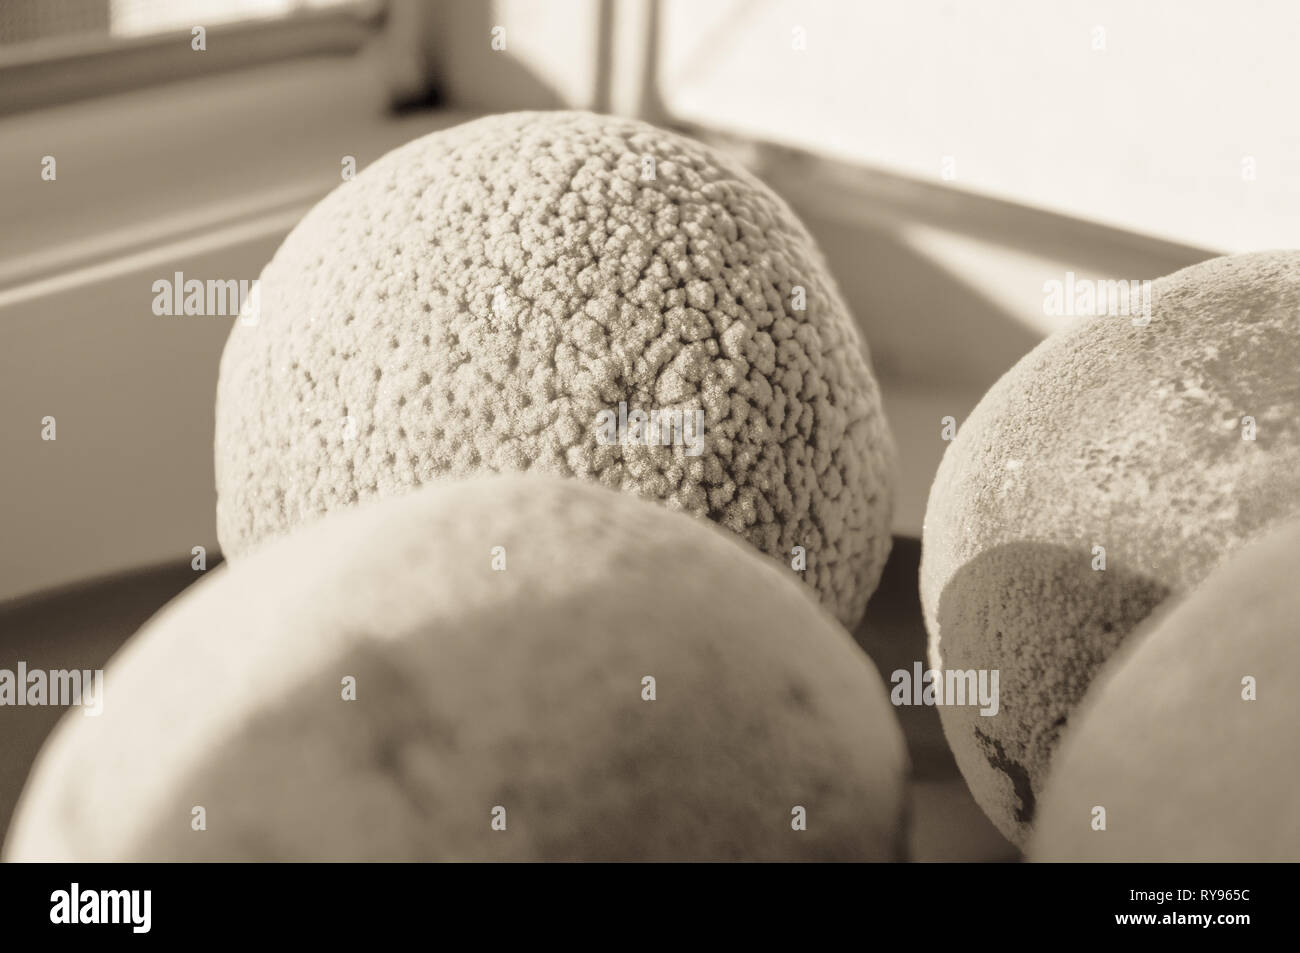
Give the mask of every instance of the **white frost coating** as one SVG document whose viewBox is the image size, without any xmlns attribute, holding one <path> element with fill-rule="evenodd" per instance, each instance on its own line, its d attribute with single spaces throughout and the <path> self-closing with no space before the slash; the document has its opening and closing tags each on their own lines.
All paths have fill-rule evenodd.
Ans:
<svg viewBox="0 0 1300 953">
<path fill-rule="evenodd" d="M 582 481 L 527 475 L 442 484 L 331 516 L 264 547 L 188 590 L 141 630 L 106 670 L 106 708 L 100 717 L 66 717 L 51 736 L 27 782 L 6 847 L 9 860 L 880 860 L 899 859 L 905 785 L 906 747 L 878 671 L 837 623 L 786 573 L 717 527 Z M 509 837 L 491 830 L 488 816 L 495 805 L 507 807 Z M 808 808 L 808 830 L 790 830 L 794 805 Z M 189 829 L 193 805 L 207 809 L 207 831 Z M 356 678 L 356 701 L 341 698 L 343 677 Z M 655 701 L 641 698 L 646 674 L 658 681 Z M 507 569 L 493 570 L 491 552 L 503 546 Z"/>
<path fill-rule="evenodd" d="M 1045 340 L 998 381 L 964 422 L 935 475 L 925 519 L 920 586 L 934 666 L 1001 669 L 1002 710 L 996 718 L 980 719 L 958 709 L 941 709 L 945 732 L 976 799 L 1008 838 L 1024 843 L 1057 739 L 1098 667 L 1167 594 L 1186 592 L 1243 543 L 1300 507 L 1300 252 L 1276 251 L 1213 259 L 1155 281 L 1150 325 L 1136 328 L 1126 317 L 1082 320 Z M 1256 440 L 1242 440 L 1241 417 L 1256 418 Z M 1105 547 L 1106 570 L 1093 571 L 1093 546 Z M 1021 461 L 1010 475 L 1008 461 Z"/>
<path fill-rule="evenodd" d="M 219 536 L 224 553 L 237 559 L 258 543 L 337 508 L 437 480 L 525 470 L 573 476 L 640 495 L 721 524 L 788 568 L 796 544 L 808 552 L 805 580 L 845 625 L 857 624 L 889 552 L 894 452 L 864 345 L 811 238 L 783 201 L 731 160 L 691 140 L 630 120 L 568 112 L 493 116 L 416 140 L 382 158 L 327 197 L 291 233 L 261 276 L 262 316 L 256 327 L 235 326 L 223 357 L 217 403 L 216 460 Z M 692 457 L 681 447 L 598 445 L 595 416 L 622 403 L 645 410 L 705 411 L 704 452 Z M 344 417 L 355 423 L 355 438 L 345 440 Z"/>
</svg>

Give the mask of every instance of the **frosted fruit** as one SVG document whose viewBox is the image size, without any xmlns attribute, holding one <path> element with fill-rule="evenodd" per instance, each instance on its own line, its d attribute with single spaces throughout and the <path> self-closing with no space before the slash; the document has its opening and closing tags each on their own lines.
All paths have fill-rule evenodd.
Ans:
<svg viewBox="0 0 1300 953">
<path fill-rule="evenodd" d="M 806 580 L 840 621 L 854 626 L 878 580 L 890 543 L 893 449 L 864 343 L 811 238 L 783 201 L 731 159 L 687 138 L 626 119 L 573 112 L 496 115 L 428 135 L 387 154 L 320 202 L 291 233 L 262 273 L 257 323 L 236 322 L 223 356 L 218 390 L 215 456 L 219 539 L 225 554 L 238 559 L 260 542 L 339 508 L 439 480 L 497 472 L 535 471 L 582 478 L 718 522 L 788 568 L 802 546 Z M 656 442 L 668 429 L 670 446 L 630 442 L 637 413 L 657 413 Z M 629 425 L 609 431 L 597 423 L 623 410 Z M 690 437 L 698 411 L 704 432 Z"/>
<path fill-rule="evenodd" d="M 942 707 L 944 729 L 973 795 L 1000 830 L 1019 845 L 1025 842 L 1057 739 L 1099 665 L 1166 596 L 1184 593 L 1241 544 L 1300 506 L 1300 252 L 1271 252 L 1212 259 L 1153 282 L 1149 322 L 1140 314 L 1089 317 L 1049 337 L 1005 374 L 964 421 L 944 457 L 931 490 L 924 529 L 921 586 L 933 667 L 1000 670 L 1001 710 L 990 718 L 971 708 Z"/>
<path fill-rule="evenodd" d="M 1039 860 L 1294 862 L 1300 860 L 1300 692 L 1300 639 L 1295 638 L 1300 596 L 1294 577 L 1300 564 L 1300 523 L 1292 523 L 1243 548 L 1228 564 L 1212 573 L 1190 596 L 1145 624 L 1101 671 L 1061 743 L 1044 795 L 1030 855 Z M 1105 807 L 1105 830 L 1094 830 L 1095 807 Z"/>
<path fill-rule="evenodd" d="M 527 475 L 445 484 L 333 515 L 212 574 L 175 600 L 140 631 L 105 671 L 103 715 L 68 714 L 46 744 L 18 808 L 6 851 L 12 860 L 428 860 L 893 859 L 901 842 L 906 753 L 900 730 L 876 668 L 802 586 L 718 527 L 582 481 Z M 204 808 L 206 831 L 193 831 L 194 807 Z"/>
</svg>

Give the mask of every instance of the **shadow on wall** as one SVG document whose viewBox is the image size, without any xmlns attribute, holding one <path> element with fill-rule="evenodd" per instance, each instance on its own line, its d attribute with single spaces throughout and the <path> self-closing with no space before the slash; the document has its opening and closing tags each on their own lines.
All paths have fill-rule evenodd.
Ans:
<svg viewBox="0 0 1300 953">
<path fill-rule="evenodd" d="M 437 105 L 476 112 L 491 113 L 525 110 L 580 109 L 633 115 L 662 124 L 665 114 L 658 87 L 661 16 L 659 2 L 620 3 L 615 0 L 551 0 L 544 5 L 512 0 L 440 0 L 389 0 L 379 67 L 391 84 L 394 105 L 399 109 Z"/>
<path fill-rule="evenodd" d="M 877 374 L 886 380 L 942 381 L 945 386 L 966 387 L 981 393 L 1043 338 L 962 278 L 960 273 L 910 243 L 905 232 L 885 226 L 824 216 L 815 209 L 795 208 L 817 240 L 843 295 L 866 335 Z"/>
<path fill-rule="evenodd" d="M 1047 314 L 1045 282 L 1064 280 L 1067 272 L 1090 279 L 1151 280 L 1215 256 L 1215 251 L 1154 238 L 951 187 L 775 144 L 738 141 L 694 126 L 687 131 L 744 153 L 752 170 L 789 202 L 818 242 L 845 297 L 867 337 L 878 376 L 896 382 L 923 382 L 978 397 L 1045 336 L 1071 322 L 1073 317 Z"/>
<path fill-rule="evenodd" d="M 434 4 L 423 0 L 390 0 L 387 10 L 383 41 L 374 52 L 393 92 L 393 104 L 399 111 L 433 105 L 448 105 L 458 109 L 495 112 L 528 109 L 543 110 L 569 107 L 558 90 L 522 61 L 517 51 L 511 49 L 509 32 L 497 14 L 497 4 L 475 0 L 446 0 Z"/>
</svg>

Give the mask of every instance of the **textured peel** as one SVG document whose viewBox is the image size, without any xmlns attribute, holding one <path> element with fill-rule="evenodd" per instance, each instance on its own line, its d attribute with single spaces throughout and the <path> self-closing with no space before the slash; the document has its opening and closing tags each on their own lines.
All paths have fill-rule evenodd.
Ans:
<svg viewBox="0 0 1300 953">
<path fill-rule="evenodd" d="M 1123 316 L 1082 320 L 1046 339 L 997 382 L 962 425 L 937 471 L 926 514 L 920 584 L 933 666 L 1000 669 L 1001 710 L 989 719 L 960 708 L 941 708 L 947 738 L 977 801 L 1010 840 L 1024 844 L 1057 740 L 1096 670 L 1133 628 L 1170 594 L 1184 593 L 1241 544 L 1299 508 L 1300 495 L 1300 252 L 1268 252 L 1213 259 L 1155 281 L 1150 323 L 1142 328 Z M 1242 440 L 1244 416 L 1255 418 L 1255 440 Z M 1105 549 L 1105 571 L 1093 570 L 1097 545 Z"/>
<path fill-rule="evenodd" d="M 1101 671 L 1063 740 L 1046 788 L 1029 855 L 1036 860 L 1283 862 L 1300 860 L 1300 729 L 1300 641 L 1295 634 L 1300 598 L 1294 579 L 1300 566 L 1300 523 L 1291 522 L 1246 546 L 1183 600 L 1149 621 Z M 1094 808 L 1105 808 L 1106 829 L 1093 830 Z"/>
<path fill-rule="evenodd" d="M 103 715 L 68 714 L 42 750 L 16 812 L 5 850 L 9 860 L 417 860 L 896 859 L 901 845 L 906 752 L 899 726 L 876 668 L 806 589 L 713 525 L 581 481 L 514 475 L 443 485 L 334 515 L 214 573 L 165 607 L 111 662 L 105 674 Z M 206 810 L 207 830 L 191 830 L 193 807 Z M 793 808 L 807 810 L 807 830 L 792 830 Z M 489 826 L 496 806 L 506 808 L 507 830 Z M 342 679 L 355 677 L 355 701 L 342 700 Z M 655 700 L 644 699 L 646 675 L 655 678 Z M 497 545 L 506 569 L 491 568 Z"/>
<path fill-rule="evenodd" d="M 219 540 L 226 555 L 238 559 L 254 546 L 335 509 L 436 481 L 495 472 L 535 471 L 576 477 L 620 489 L 721 524 L 788 567 L 795 545 L 807 551 L 806 580 L 842 623 L 856 625 L 889 553 L 894 452 L 864 344 L 810 236 L 783 201 L 733 161 L 695 141 L 632 120 L 561 111 L 493 116 L 421 138 L 386 155 L 320 202 L 290 234 L 260 277 L 261 313 L 256 326 L 235 325 L 223 356 L 217 402 L 216 471 Z M 598 445 L 596 414 L 627 408 L 705 412 L 703 452 L 693 457 L 680 446 Z"/>
</svg>

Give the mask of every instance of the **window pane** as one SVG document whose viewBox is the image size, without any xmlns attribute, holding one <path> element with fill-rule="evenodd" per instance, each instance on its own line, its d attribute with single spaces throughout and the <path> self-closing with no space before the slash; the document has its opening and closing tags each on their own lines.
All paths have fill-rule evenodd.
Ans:
<svg viewBox="0 0 1300 953">
<path fill-rule="evenodd" d="M 363 0 L 1 0 L 0 5 L 0 46 L 10 46 L 48 39 L 84 36 L 135 37 L 191 28 L 196 25 L 208 26 L 260 18 L 281 18 L 300 11 L 363 5 Z"/>
<path fill-rule="evenodd" d="M 1300 4 L 1290 0 L 1093 0 L 1087 3 L 1000 0 L 996 3 L 923 0 L 854 3 L 843 0 L 738 0 L 703 5 L 696 0 L 666 0 L 661 53 L 661 86 L 670 111 L 680 117 L 1107 224 L 1224 251 L 1293 246 L 1300 213 L 1300 134 L 1295 97 L 1300 87 Z"/>
<path fill-rule="evenodd" d="M 357 4 L 357 0 L 111 0 L 113 35 L 134 36 L 220 23 L 259 18 L 284 16 L 296 11 Z"/>
</svg>

